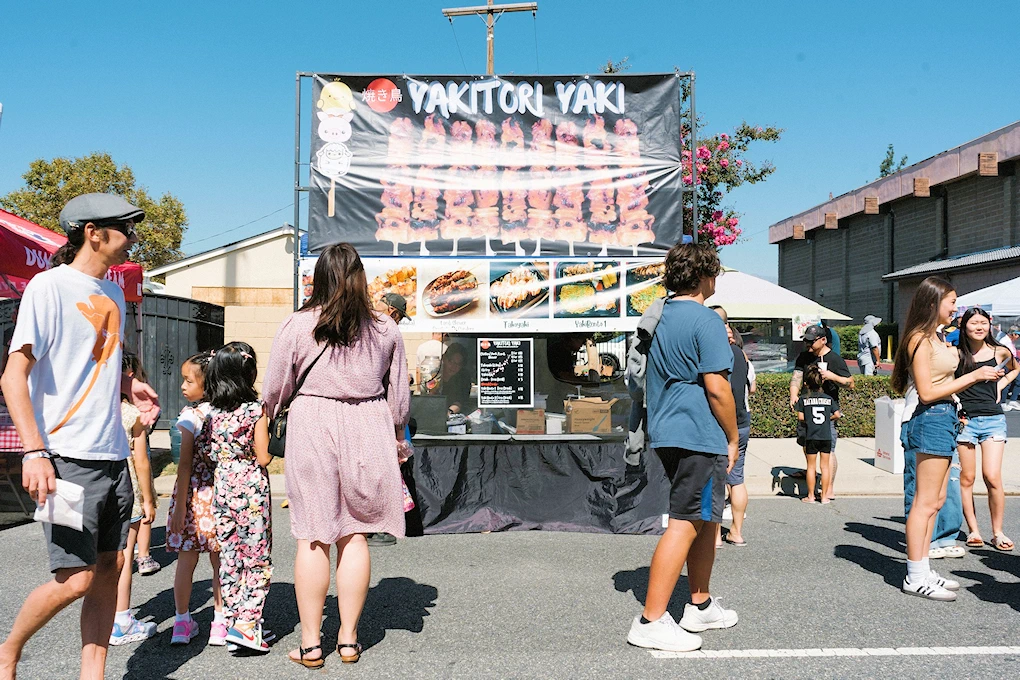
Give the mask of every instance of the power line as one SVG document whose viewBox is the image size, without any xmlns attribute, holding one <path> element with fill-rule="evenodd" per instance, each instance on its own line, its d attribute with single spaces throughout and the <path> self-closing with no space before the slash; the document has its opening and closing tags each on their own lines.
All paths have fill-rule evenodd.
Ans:
<svg viewBox="0 0 1020 680">
<path fill-rule="evenodd" d="M 465 59 L 460 47 L 459 42 L 452 17 L 448 17 L 452 32 L 454 36 L 456 46 L 462 62 L 463 68 L 465 73 L 468 73 L 468 68 L 467 68 Z"/>
<path fill-rule="evenodd" d="M 231 233 L 279 213 L 290 208 L 295 204 L 292 202 L 287 205 L 271 212 L 258 218 L 232 228 L 218 232 L 212 236 L 182 243 L 182 247 L 186 245 L 191 246 L 198 243 L 221 237 L 224 234 Z M 302 196 L 301 200 L 305 200 L 305 196 Z"/>
</svg>

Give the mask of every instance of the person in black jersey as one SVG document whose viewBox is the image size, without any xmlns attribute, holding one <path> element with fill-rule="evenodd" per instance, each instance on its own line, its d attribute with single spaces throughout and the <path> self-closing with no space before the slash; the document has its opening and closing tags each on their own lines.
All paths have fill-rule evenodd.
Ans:
<svg viewBox="0 0 1020 680">
<path fill-rule="evenodd" d="M 825 330 L 819 326 L 810 326 L 804 330 L 803 340 L 805 350 L 797 357 L 790 387 L 790 409 L 795 409 L 798 399 L 805 370 L 809 365 L 817 365 L 823 378 L 822 391 L 834 400 L 835 406 L 839 407 L 839 387 L 854 388 L 854 380 L 847 365 L 838 352 L 833 351 L 828 345 Z M 838 466 L 836 456 L 837 429 L 834 420 L 831 424 L 830 482 L 828 499 L 835 499 L 834 490 Z"/>
<path fill-rule="evenodd" d="M 1007 432 L 1005 416 L 1000 401 L 1000 393 L 1020 372 L 1011 351 L 996 340 L 991 332 L 991 320 L 987 312 L 976 306 L 966 311 L 961 322 L 961 338 L 959 344 L 960 362 L 956 373 L 958 377 L 980 367 L 1001 367 L 1008 372 L 997 381 L 978 382 L 958 394 L 965 424 L 957 439 L 959 459 L 961 464 L 960 491 L 963 513 L 968 526 L 967 546 L 973 548 L 985 545 L 977 524 L 973 495 L 973 486 L 976 475 L 976 447 L 981 446 L 982 471 L 987 490 L 992 529 L 992 546 L 1002 551 L 1011 551 L 1014 547 L 1013 541 L 1003 533 L 1004 507 L 1004 493 L 1001 471 Z"/>
<path fill-rule="evenodd" d="M 831 424 L 841 416 L 837 401 L 823 391 L 823 381 L 821 372 L 817 365 L 808 365 L 804 373 L 804 382 L 807 389 L 806 393 L 801 395 L 796 406 L 799 422 L 803 424 L 804 438 L 804 447 L 807 464 L 807 495 L 801 501 L 808 503 L 815 502 L 815 474 L 816 456 L 821 455 L 821 504 L 830 504 L 831 479 L 830 472 L 830 458 L 832 450 Z"/>
</svg>

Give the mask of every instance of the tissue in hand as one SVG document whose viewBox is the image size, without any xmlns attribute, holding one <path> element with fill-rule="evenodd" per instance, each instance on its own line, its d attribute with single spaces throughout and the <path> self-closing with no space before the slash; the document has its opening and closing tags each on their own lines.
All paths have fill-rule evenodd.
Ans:
<svg viewBox="0 0 1020 680">
<path fill-rule="evenodd" d="M 42 507 L 37 507 L 34 517 L 36 521 L 51 523 L 69 527 L 81 531 L 83 526 L 84 490 L 82 486 L 57 478 L 55 493 L 48 494 Z"/>
</svg>

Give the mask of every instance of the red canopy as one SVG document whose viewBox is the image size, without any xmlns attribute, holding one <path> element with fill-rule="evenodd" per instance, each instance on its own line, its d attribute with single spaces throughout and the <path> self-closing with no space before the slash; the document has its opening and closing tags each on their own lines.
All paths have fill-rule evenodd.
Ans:
<svg viewBox="0 0 1020 680">
<path fill-rule="evenodd" d="M 66 237 L 5 211 L 0 210 L 0 275 L 0 298 L 20 297 L 30 279 L 36 274 L 47 269 L 50 257 L 67 241 Z M 142 298 L 143 269 L 139 264 L 129 262 L 111 268 L 105 277 L 121 286 L 127 302 L 140 302 Z"/>
</svg>

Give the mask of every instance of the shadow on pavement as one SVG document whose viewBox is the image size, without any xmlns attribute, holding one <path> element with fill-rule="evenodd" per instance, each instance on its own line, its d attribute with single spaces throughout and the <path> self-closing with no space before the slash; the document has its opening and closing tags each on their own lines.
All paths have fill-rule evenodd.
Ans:
<svg viewBox="0 0 1020 680">
<path fill-rule="evenodd" d="M 413 633 L 421 633 L 424 627 L 424 619 L 430 615 L 429 609 L 435 607 L 439 592 L 435 586 L 418 583 L 407 577 L 383 578 L 369 591 L 363 615 L 359 623 L 359 639 L 366 649 L 380 643 L 385 637 L 387 630 L 406 630 Z M 332 611 L 336 612 L 335 597 Z M 332 639 L 336 636 L 335 630 Z"/>
<path fill-rule="evenodd" d="M 620 571 L 613 575 L 614 586 L 617 591 L 622 593 L 631 592 L 637 601 L 643 606 L 646 602 L 650 567 L 641 567 L 637 569 L 626 571 Z M 683 612 L 684 607 L 689 601 L 689 588 L 686 576 L 681 575 L 674 590 L 667 608 L 677 620 Z"/>
<path fill-rule="evenodd" d="M 952 572 L 954 575 L 973 580 L 978 582 L 966 588 L 984 602 L 1007 604 L 1020 613 L 1020 583 L 1014 582 L 1003 582 L 996 580 L 993 574 L 962 570 Z M 1012 552 L 1003 552 L 984 549 L 971 551 L 975 555 L 979 556 L 983 564 L 991 569 L 1008 573 L 1015 577 L 1020 578 L 1020 556 Z"/>
<path fill-rule="evenodd" d="M 906 521 L 906 516 L 898 516 L 882 517 L 874 516 L 873 519 L 881 521 L 903 525 L 905 525 Z"/>
<path fill-rule="evenodd" d="M 882 545 L 898 552 L 905 552 L 905 534 L 901 531 L 892 529 L 881 526 L 872 525 L 855 522 L 846 522 L 844 530 L 848 532 L 857 534 L 870 541 Z"/>
<path fill-rule="evenodd" d="M 162 678 L 169 677 L 182 666 L 207 648 L 209 629 L 213 619 L 211 579 L 194 582 L 192 593 L 192 608 L 198 603 L 209 604 L 200 610 L 193 610 L 195 620 L 200 624 L 200 634 L 189 645 L 170 646 L 171 630 L 165 630 L 135 646 L 124 647 L 132 652 L 127 664 L 126 678 Z M 175 610 L 173 591 L 170 587 L 137 607 L 136 616 L 140 621 L 151 620 L 159 625 L 168 620 L 173 621 Z"/>
<path fill-rule="evenodd" d="M 804 476 L 804 468 L 799 468 L 784 466 L 776 466 L 772 468 L 772 491 L 779 490 L 779 495 L 800 498 L 807 496 L 807 484 Z M 816 478 L 816 484 L 820 486 L 820 476 Z M 793 476 L 798 472 L 800 476 Z"/>
<path fill-rule="evenodd" d="M 864 569 L 882 577 L 888 585 L 901 588 L 905 572 L 905 563 L 901 560 L 883 554 L 866 547 L 851 545 L 839 545 L 834 548 L 834 556 L 857 564 Z"/>
</svg>

